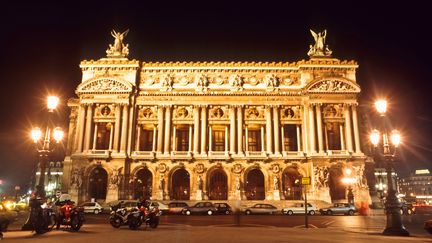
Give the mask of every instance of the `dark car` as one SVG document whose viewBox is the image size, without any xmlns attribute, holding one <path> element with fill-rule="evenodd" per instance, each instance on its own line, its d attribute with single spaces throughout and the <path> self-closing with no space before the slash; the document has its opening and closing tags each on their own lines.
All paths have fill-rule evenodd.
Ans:
<svg viewBox="0 0 432 243">
<path fill-rule="evenodd" d="M 322 208 L 318 211 L 320 211 L 321 215 L 330 215 L 337 214 L 354 215 L 357 210 L 355 206 L 351 204 L 345 203 L 335 203 L 333 206 L 325 208 Z"/>
<path fill-rule="evenodd" d="M 203 214 L 212 215 L 217 212 L 217 210 L 213 203 L 209 202 L 200 202 L 191 207 L 187 207 L 183 209 L 182 213 L 186 215 L 197 214 Z"/>
<path fill-rule="evenodd" d="M 424 222 L 424 228 L 428 233 L 432 234 L 432 220 L 428 220 Z"/>
<path fill-rule="evenodd" d="M 168 213 L 173 214 L 179 214 L 183 213 L 183 208 L 184 210 L 187 206 L 188 208 L 188 204 L 184 202 L 172 202 L 168 204 Z"/>
<path fill-rule="evenodd" d="M 243 210 L 246 215 L 255 214 L 276 214 L 278 210 L 277 209 L 276 207 L 270 204 L 255 204 L 254 206 L 246 208 Z"/>
<path fill-rule="evenodd" d="M 221 214 L 225 214 L 227 215 L 232 213 L 233 212 L 231 206 L 229 204 L 225 203 L 214 203 L 215 208 L 216 206 L 217 212 L 215 213 Z"/>
<path fill-rule="evenodd" d="M 0 203 L 0 236 L 2 231 L 3 232 L 6 231 L 10 223 L 11 223 L 16 220 L 17 216 L 17 212 L 9 210 L 3 205 L 5 204 Z"/>
</svg>

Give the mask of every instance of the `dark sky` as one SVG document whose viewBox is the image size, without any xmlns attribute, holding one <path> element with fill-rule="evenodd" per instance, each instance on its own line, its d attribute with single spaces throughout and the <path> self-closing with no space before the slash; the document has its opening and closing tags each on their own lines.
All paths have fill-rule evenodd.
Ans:
<svg viewBox="0 0 432 243">
<path fill-rule="evenodd" d="M 203 1 L 194 3 L 185 1 L 150 3 L 143 1 L 130 2 L 124 1 L 93 3 L 79 3 L 75 1 L 69 5 L 59 2 L 33 1 L 29 3 L 8 1 L 2 4 L 0 18 L 0 79 L 1 85 L 0 106 L 2 116 L 0 120 L 0 178 L 9 186 L 26 183 L 29 179 L 35 162 L 34 148 L 28 138 L 28 132 L 43 116 L 44 98 L 49 92 L 61 95 L 64 106 L 67 98 L 74 96 L 74 91 L 81 78 L 79 62 L 86 59 L 97 59 L 105 57 L 105 51 L 112 38 L 109 33 L 114 28 L 119 31 L 130 29 L 125 42 L 130 44 L 130 58 L 146 61 L 295 61 L 307 58 L 308 47 L 313 41 L 308 29 L 320 30 L 328 29 L 327 41 L 335 57 L 340 59 L 357 60 L 359 64 L 357 79 L 362 88 L 361 107 L 367 109 L 378 95 L 389 98 L 393 124 L 404 133 L 403 155 L 399 167 L 402 173 L 423 167 L 431 168 L 432 150 L 432 112 L 429 106 L 432 102 L 432 93 L 430 89 L 430 67 L 432 55 L 430 8 L 419 3 L 404 1 L 402 5 L 392 1 L 386 3 L 358 1 L 362 3 L 320 1 L 316 3 L 301 4 L 288 1 L 259 1 L 258 5 L 250 1 L 245 2 Z M 62 121 L 67 121 L 68 108 L 60 107 Z"/>
</svg>

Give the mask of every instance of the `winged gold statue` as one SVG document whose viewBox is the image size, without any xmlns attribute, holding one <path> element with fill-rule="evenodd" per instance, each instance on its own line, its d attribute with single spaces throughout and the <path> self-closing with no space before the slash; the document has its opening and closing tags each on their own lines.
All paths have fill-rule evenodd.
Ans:
<svg viewBox="0 0 432 243">
<path fill-rule="evenodd" d="M 311 33 L 315 41 L 315 43 L 314 45 L 310 45 L 310 49 L 308 53 L 309 56 L 314 57 L 320 57 L 330 56 L 332 52 L 328 47 L 328 45 L 325 45 L 325 41 L 327 33 L 326 30 L 317 33 L 312 30 L 310 30 Z"/>
<path fill-rule="evenodd" d="M 109 57 L 118 58 L 122 58 L 126 57 L 129 53 L 128 44 L 123 44 L 123 39 L 125 38 L 129 31 L 129 29 L 125 31 L 121 33 L 122 32 L 117 32 L 114 30 L 111 31 L 111 34 L 114 38 L 114 43 L 113 45 L 109 44 L 109 49 L 106 50 L 107 56 Z"/>
</svg>

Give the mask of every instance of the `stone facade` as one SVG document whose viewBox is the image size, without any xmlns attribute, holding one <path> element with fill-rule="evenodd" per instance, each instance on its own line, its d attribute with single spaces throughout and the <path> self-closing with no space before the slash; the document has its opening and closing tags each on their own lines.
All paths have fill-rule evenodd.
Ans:
<svg viewBox="0 0 432 243">
<path fill-rule="evenodd" d="M 81 62 L 82 80 L 76 91 L 77 97 L 69 100 L 68 105 L 71 109 L 67 154 L 64 163 L 64 191 L 68 191 L 78 202 L 94 199 L 107 201 L 131 198 L 149 198 L 163 200 L 296 200 L 303 198 L 299 183 L 301 177 L 312 177 L 312 185 L 308 187 L 308 198 L 313 200 L 332 201 L 346 201 L 346 186 L 341 184 L 344 168 L 351 167 L 358 182 L 353 186 L 356 201 L 370 202 L 364 174 L 365 155 L 361 152 L 357 108 L 360 88 L 356 81 L 356 70 L 358 66 L 355 61 L 343 61 L 327 56 L 289 63 L 247 62 L 142 62 L 121 56 Z"/>
</svg>

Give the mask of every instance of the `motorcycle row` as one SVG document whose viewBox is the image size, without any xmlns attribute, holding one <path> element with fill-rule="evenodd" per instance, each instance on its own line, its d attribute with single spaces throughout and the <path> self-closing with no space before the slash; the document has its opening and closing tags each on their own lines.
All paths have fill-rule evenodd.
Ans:
<svg viewBox="0 0 432 243">
<path fill-rule="evenodd" d="M 85 221 L 83 208 L 79 206 L 75 206 L 73 201 L 68 200 L 62 201 L 56 201 L 57 210 L 56 210 L 39 199 L 30 200 L 30 207 L 32 208 L 30 217 L 34 230 L 38 234 L 42 234 L 52 230 L 55 226 L 58 230 L 62 225 L 67 227 L 72 231 L 79 231 Z M 115 228 L 127 225 L 130 229 L 135 230 L 144 224 L 145 227 L 158 228 L 161 211 L 156 207 L 152 207 L 150 202 L 146 201 L 142 202 L 138 202 L 136 207 L 131 210 L 129 210 L 124 206 L 122 200 L 117 204 L 111 206 L 111 214 L 109 220 L 110 224 Z"/>
</svg>

